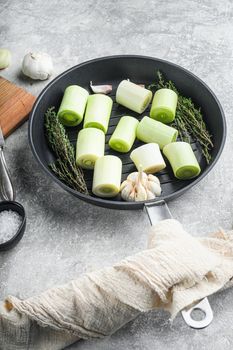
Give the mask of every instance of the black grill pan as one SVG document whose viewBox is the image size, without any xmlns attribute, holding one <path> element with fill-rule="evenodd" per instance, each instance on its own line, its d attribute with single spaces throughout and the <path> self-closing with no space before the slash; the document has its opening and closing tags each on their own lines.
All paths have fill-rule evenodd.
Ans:
<svg viewBox="0 0 233 350">
<path fill-rule="evenodd" d="M 111 95 L 114 101 L 112 114 L 106 140 L 105 154 L 115 154 L 120 157 L 123 163 L 123 172 L 122 181 L 126 178 L 128 174 L 136 170 L 128 154 L 121 154 L 109 149 L 108 142 L 109 138 L 122 115 L 131 115 L 141 119 L 144 115 L 148 115 L 150 106 L 141 116 L 119 105 L 115 101 L 115 94 L 117 86 L 121 80 L 129 78 L 132 81 L 136 83 L 150 84 L 155 79 L 157 70 L 159 70 L 164 74 L 165 78 L 174 81 L 181 93 L 192 98 L 195 103 L 200 106 L 204 115 L 205 121 L 213 137 L 214 147 L 212 151 L 212 158 L 211 162 L 208 166 L 200 151 L 199 145 L 192 139 L 192 147 L 201 166 L 202 171 L 199 177 L 195 179 L 187 181 L 182 181 L 175 178 L 169 165 L 166 169 L 157 174 L 161 182 L 163 192 L 159 200 L 169 200 L 178 196 L 191 187 L 199 182 L 211 169 L 218 159 L 222 151 L 224 145 L 226 134 L 226 125 L 223 111 L 217 98 L 207 85 L 197 77 L 188 71 L 177 65 L 163 60 L 149 57 L 130 55 L 124 55 L 122 56 L 115 56 L 96 59 L 80 64 L 66 71 L 51 81 L 41 93 L 37 99 L 32 110 L 29 123 L 29 139 L 34 156 L 47 174 L 62 187 L 67 191 L 79 198 L 93 204 L 109 208 L 124 209 L 134 209 L 143 208 L 145 202 L 125 202 L 121 200 L 120 195 L 113 199 L 103 199 L 92 196 L 83 195 L 76 191 L 71 189 L 59 180 L 48 167 L 49 163 L 54 162 L 54 156 L 49 148 L 45 137 L 44 128 L 44 114 L 50 106 L 54 106 L 58 109 L 65 89 L 68 85 L 75 84 L 80 85 L 90 91 L 89 84 L 91 80 L 95 84 L 113 84 L 113 91 Z M 78 131 L 80 127 L 67 128 L 71 142 L 75 145 Z M 92 171 L 85 171 L 85 178 L 90 191 L 92 182 Z M 136 141 L 133 148 L 137 147 L 141 144 L 140 141 Z"/>
<path fill-rule="evenodd" d="M 92 60 L 78 65 L 66 71 L 53 80 L 41 93 L 35 103 L 29 121 L 29 139 L 33 154 L 45 172 L 64 189 L 80 199 L 102 207 L 121 209 L 141 209 L 145 207 L 152 225 L 159 220 L 172 217 L 165 202 L 179 196 L 204 178 L 216 163 L 223 149 L 226 137 L 226 124 L 224 114 L 218 99 L 206 84 L 193 74 L 179 66 L 163 60 L 149 57 L 129 55 L 106 57 Z M 191 145 L 201 166 L 202 172 L 197 178 L 187 181 L 182 181 L 175 178 L 168 163 L 166 169 L 156 174 L 159 178 L 162 186 L 162 196 L 155 200 L 144 202 L 123 202 L 119 196 L 113 199 L 104 199 L 98 198 L 93 195 L 87 196 L 69 188 L 54 175 L 49 168 L 49 164 L 54 161 L 54 156 L 47 143 L 44 130 L 44 114 L 49 107 L 54 106 L 58 110 L 65 88 L 69 85 L 74 84 L 80 85 L 90 91 L 89 86 L 91 80 L 95 84 L 113 84 L 112 96 L 114 103 L 110 123 L 106 139 L 105 154 L 116 154 L 123 162 L 123 181 L 135 168 L 129 157 L 129 154 L 120 154 L 109 149 L 108 141 L 121 116 L 126 115 L 131 115 L 136 117 L 140 120 L 144 115 L 148 115 L 150 106 L 141 116 L 117 104 L 115 100 L 115 92 L 120 81 L 127 78 L 136 83 L 149 84 L 155 79 L 157 70 L 161 71 L 166 79 L 172 80 L 183 95 L 190 97 L 202 110 L 206 124 L 212 135 L 214 145 L 211 162 L 207 165 L 198 145 L 193 139 Z M 182 310 L 183 318 L 188 325 L 198 329 L 206 327 L 210 324 L 213 318 L 213 313 L 206 297 L 203 300 L 188 310 Z M 70 141 L 75 145 L 80 127 L 67 128 Z M 199 321 L 192 319 L 191 314 L 193 309 L 202 309 L 206 317 Z M 92 186 L 92 171 L 85 171 L 85 178 L 90 191 Z M 132 148 L 138 147 L 141 143 L 137 140 Z"/>
</svg>

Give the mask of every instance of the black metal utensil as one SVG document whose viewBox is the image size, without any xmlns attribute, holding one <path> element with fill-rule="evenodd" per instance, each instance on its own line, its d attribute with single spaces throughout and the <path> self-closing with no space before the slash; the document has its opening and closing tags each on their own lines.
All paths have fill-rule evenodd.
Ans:
<svg viewBox="0 0 233 350">
<path fill-rule="evenodd" d="M 4 151 L 5 143 L 1 127 L 1 124 L 0 126 L 0 192 L 1 192 L 4 199 L 13 201 L 15 198 L 15 193 L 8 168 L 5 159 L 4 155 Z"/>
<path fill-rule="evenodd" d="M 13 248 L 21 239 L 25 231 L 26 223 L 26 216 L 25 211 L 23 207 L 20 203 L 14 201 L 15 197 L 15 189 L 14 189 L 9 170 L 8 169 L 4 155 L 3 148 L 4 150 L 5 143 L 1 127 L 0 125 L 0 193 L 5 201 L 0 202 L 0 211 L 11 210 L 16 212 L 20 215 L 22 220 L 20 225 L 16 233 L 11 238 L 0 245 L 0 251 L 4 251 Z M 0 231 L 1 233 L 1 226 Z"/>
</svg>

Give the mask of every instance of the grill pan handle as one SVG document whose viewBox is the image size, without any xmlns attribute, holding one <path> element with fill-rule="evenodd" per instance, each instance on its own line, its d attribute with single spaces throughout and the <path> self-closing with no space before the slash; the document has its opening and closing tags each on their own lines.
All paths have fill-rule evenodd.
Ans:
<svg viewBox="0 0 233 350">
<path fill-rule="evenodd" d="M 8 170 L 5 159 L 3 151 L 3 147 L 0 146 L 0 193 L 2 196 L 4 200 L 13 201 L 14 201 L 15 197 L 15 193 L 10 176 L 9 170 Z"/>
<path fill-rule="evenodd" d="M 182 310 L 181 313 L 186 324 L 192 328 L 199 329 L 205 328 L 205 327 L 209 326 L 213 319 L 213 312 L 209 303 L 207 297 L 206 297 L 200 301 L 192 307 Z M 145 208 L 151 224 L 152 226 L 158 223 L 159 221 L 172 218 L 172 215 L 169 209 L 167 204 L 163 199 L 154 203 L 145 204 Z M 205 317 L 200 320 L 196 320 L 192 318 L 192 312 L 195 310 L 201 310 Z"/>
</svg>

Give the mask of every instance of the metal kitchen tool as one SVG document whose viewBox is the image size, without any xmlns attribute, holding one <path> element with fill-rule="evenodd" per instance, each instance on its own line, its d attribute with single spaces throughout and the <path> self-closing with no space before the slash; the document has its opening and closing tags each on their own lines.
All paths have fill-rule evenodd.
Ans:
<svg viewBox="0 0 233 350">
<path fill-rule="evenodd" d="M 26 216 L 25 211 L 23 207 L 20 203 L 14 201 L 15 197 L 15 191 L 11 180 L 9 171 L 5 160 L 4 153 L 4 147 L 5 143 L 1 127 L 0 125 L 0 194 L 6 200 L 0 203 L 0 212 L 6 210 L 11 210 L 16 212 L 22 217 L 22 221 L 17 231 L 14 236 L 4 243 L 0 244 L 0 251 L 7 250 L 13 248 L 19 241 L 22 237 L 24 233 L 26 225 Z M 1 226 L 0 229 L 1 231 Z"/>
<path fill-rule="evenodd" d="M 1 192 L 4 199 L 7 200 L 14 201 L 15 197 L 15 193 L 12 182 L 10 176 L 9 170 L 8 170 L 4 155 L 4 146 L 5 144 L 3 135 L 2 130 L 0 125 L 0 192 Z"/>
<path fill-rule="evenodd" d="M 193 306 L 182 311 L 181 312 L 182 316 L 186 323 L 188 325 L 193 328 L 197 329 L 201 329 L 206 327 L 212 322 L 213 318 L 213 313 L 211 307 L 207 298 L 203 298 L 200 302 L 198 302 Z M 159 221 L 172 218 L 172 215 L 165 201 L 161 200 L 154 204 L 145 204 L 145 208 L 147 212 L 151 225 L 156 225 Z M 195 310 L 201 310 L 204 317 L 200 320 L 196 320 L 192 318 L 192 312 Z"/>
<path fill-rule="evenodd" d="M 190 72 L 175 64 L 155 58 L 131 55 L 121 55 L 101 58 L 82 63 L 66 71 L 57 77 L 46 86 L 37 99 L 32 110 L 29 122 L 29 140 L 34 155 L 40 165 L 47 174 L 64 189 L 73 195 L 92 204 L 113 209 L 140 209 L 147 208 L 147 212 L 151 213 L 153 207 L 153 217 L 156 214 L 160 220 L 170 216 L 161 201 L 166 201 L 176 198 L 203 179 L 216 163 L 222 152 L 226 137 L 226 123 L 222 108 L 216 96 L 206 84 Z M 115 152 L 109 148 L 108 143 L 110 137 L 122 115 L 132 115 L 140 120 L 145 115 L 149 114 L 150 106 L 141 116 L 115 103 L 115 92 L 120 81 L 127 78 L 136 83 L 151 84 L 156 77 L 156 70 L 161 70 L 167 80 L 172 80 L 180 91 L 185 95 L 191 97 L 194 102 L 201 107 L 205 121 L 212 136 L 214 147 L 211 153 L 211 162 L 207 164 L 198 144 L 191 139 L 191 145 L 202 169 L 201 175 L 194 179 L 183 181 L 174 177 L 171 167 L 167 164 L 166 169 L 156 174 L 159 178 L 163 191 L 159 200 L 154 200 L 142 202 L 123 202 L 119 195 L 113 199 L 106 199 L 98 198 L 93 195 L 84 195 L 72 189 L 62 182 L 51 170 L 49 164 L 54 161 L 55 157 L 47 142 L 44 130 L 44 121 L 43 116 L 49 107 L 54 106 L 58 110 L 65 88 L 69 85 L 75 84 L 80 85 L 90 91 L 90 80 L 98 84 L 110 84 L 114 87 L 111 96 L 114 102 L 106 139 L 105 154 L 113 154 L 121 158 L 123 165 L 122 181 L 136 168 L 128 155 Z M 82 126 L 67 128 L 69 139 L 75 145 L 78 132 Z M 85 170 L 85 178 L 88 188 L 91 192 L 93 172 Z M 190 324 L 189 314 L 184 312 L 183 316 L 187 324 L 195 328 L 200 328 L 200 324 Z M 140 146 L 141 142 L 137 140 L 134 144 L 133 148 Z"/>
</svg>

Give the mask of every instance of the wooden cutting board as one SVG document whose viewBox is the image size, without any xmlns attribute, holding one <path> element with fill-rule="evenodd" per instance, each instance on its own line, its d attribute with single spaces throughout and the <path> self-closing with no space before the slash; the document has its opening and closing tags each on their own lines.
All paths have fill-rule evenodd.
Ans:
<svg viewBox="0 0 233 350">
<path fill-rule="evenodd" d="M 9 135 L 28 118 L 28 116 L 31 110 L 36 98 L 32 95 L 16 85 L 7 80 L 0 76 L 0 123 L 3 133 L 5 137 Z"/>
</svg>

